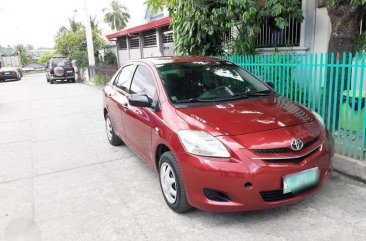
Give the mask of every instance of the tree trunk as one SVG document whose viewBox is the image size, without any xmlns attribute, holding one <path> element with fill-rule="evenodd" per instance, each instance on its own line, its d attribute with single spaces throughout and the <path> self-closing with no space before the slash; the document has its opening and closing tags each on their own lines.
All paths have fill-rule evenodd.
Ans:
<svg viewBox="0 0 366 241">
<path fill-rule="evenodd" d="M 350 0 L 341 0 L 337 7 L 330 7 L 329 2 L 327 9 L 331 24 L 332 29 L 328 47 L 329 59 L 329 64 L 331 60 L 331 53 L 334 53 L 335 58 L 333 63 L 343 63 L 342 53 L 347 53 L 347 57 L 345 60 L 345 64 L 353 60 L 348 58 L 348 53 L 354 53 L 356 50 L 355 41 L 359 33 L 360 21 L 364 7 L 360 4 L 350 4 Z M 325 117 L 326 123 L 330 123 L 330 128 L 338 129 L 339 110 L 341 105 L 343 92 L 347 87 L 346 83 L 347 83 L 348 72 L 352 69 L 345 68 L 344 74 L 340 68 L 336 77 L 336 68 L 332 67 L 333 69 L 333 76 L 330 76 L 331 69 L 328 70 L 327 88 L 325 96 L 327 105 L 325 112 Z M 344 87 L 342 90 L 342 75 L 345 76 L 343 85 Z M 338 98 L 334 107 L 334 98 Z M 339 82 L 337 88 L 335 82 Z M 329 89 L 332 82 L 332 90 Z M 330 90 L 333 94 L 331 99 Z M 330 114 L 328 110 L 330 104 Z M 336 113 L 333 113 L 334 109 Z"/>
</svg>

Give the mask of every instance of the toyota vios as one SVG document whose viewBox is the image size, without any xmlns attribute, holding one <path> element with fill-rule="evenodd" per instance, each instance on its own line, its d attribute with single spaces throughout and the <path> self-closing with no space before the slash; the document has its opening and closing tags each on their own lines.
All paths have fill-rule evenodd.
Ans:
<svg viewBox="0 0 366 241">
<path fill-rule="evenodd" d="M 168 206 L 176 212 L 184 212 L 193 207 L 209 211 L 240 211 L 265 209 L 296 202 L 313 193 L 326 182 L 330 172 L 334 150 L 333 138 L 325 127 L 322 119 L 318 114 L 279 95 L 267 84 L 261 81 L 245 70 L 230 62 L 214 58 L 200 57 L 163 57 L 133 61 L 123 66 L 104 89 L 104 115 L 108 140 L 113 145 L 126 144 L 157 171 L 163 196 Z"/>
</svg>

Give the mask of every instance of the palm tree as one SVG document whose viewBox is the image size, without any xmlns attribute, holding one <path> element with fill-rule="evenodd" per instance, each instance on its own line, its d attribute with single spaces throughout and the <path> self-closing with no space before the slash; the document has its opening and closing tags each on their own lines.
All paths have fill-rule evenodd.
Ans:
<svg viewBox="0 0 366 241">
<path fill-rule="evenodd" d="M 103 9 L 103 12 L 106 12 L 105 16 L 104 21 L 109 24 L 113 31 L 114 30 L 119 30 L 125 28 L 130 17 L 129 12 L 128 14 L 128 9 L 117 0 L 113 0 L 110 5 L 110 9 Z"/>
<path fill-rule="evenodd" d="M 75 17 L 71 18 L 69 18 L 69 23 L 71 32 L 75 33 L 76 32 L 81 29 L 83 25 L 82 24 L 82 23 L 75 20 Z"/>
</svg>

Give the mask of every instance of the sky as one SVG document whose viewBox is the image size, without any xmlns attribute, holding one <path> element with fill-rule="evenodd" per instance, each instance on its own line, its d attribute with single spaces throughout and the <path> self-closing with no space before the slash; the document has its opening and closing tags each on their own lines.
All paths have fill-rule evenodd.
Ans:
<svg viewBox="0 0 366 241">
<path fill-rule="evenodd" d="M 93 16 L 97 16 L 97 20 L 102 30 L 103 34 L 107 34 L 113 32 L 108 25 L 103 22 L 104 14 L 102 10 L 109 7 L 111 0 L 34 0 L 0 0 L 0 44 L 2 47 L 13 46 L 17 44 L 31 44 L 36 48 L 43 47 L 52 48 L 54 45 L 54 37 L 61 26 L 68 26 L 68 18 L 76 17 L 75 19 L 84 22 L 86 16 L 84 7 L 86 1 L 88 7 L 89 15 Z M 120 0 L 121 3 L 127 7 L 131 16 L 127 27 L 135 26 L 142 23 L 145 14 L 146 8 L 144 4 L 145 0 Z"/>
</svg>

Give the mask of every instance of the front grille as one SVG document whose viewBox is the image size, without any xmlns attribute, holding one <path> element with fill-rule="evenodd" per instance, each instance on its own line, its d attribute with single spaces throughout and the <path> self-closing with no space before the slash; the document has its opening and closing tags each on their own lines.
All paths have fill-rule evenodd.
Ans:
<svg viewBox="0 0 366 241">
<path fill-rule="evenodd" d="M 316 185 L 309 187 L 299 192 L 295 193 L 288 193 L 284 194 L 283 191 L 283 189 L 270 191 L 266 191 L 260 192 L 260 194 L 262 198 L 265 202 L 274 202 L 288 199 L 296 197 L 296 196 L 307 192 L 312 190 L 316 188 L 317 184 Z"/>
<path fill-rule="evenodd" d="M 295 153 L 299 151 L 295 151 L 289 148 L 275 148 L 273 149 L 252 149 L 253 152 L 257 154 L 276 154 L 291 153 Z M 318 136 L 305 143 L 304 144 L 303 149 L 308 147 L 312 145 L 318 141 L 320 136 Z"/>
<path fill-rule="evenodd" d="M 271 163 L 290 163 L 297 164 L 301 162 L 315 153 L 320 148 L 316 148 L 316 149 L 306 155 L 305 155 L 301 157 L 295 158 L 291 158 L 275 159 L 263 159 L 263 161 Z"/>
</svg>

